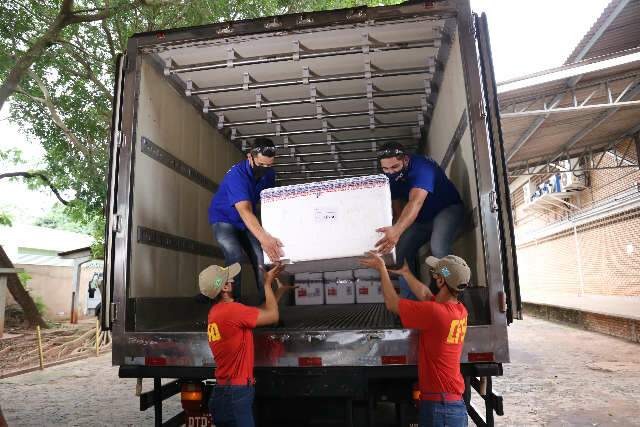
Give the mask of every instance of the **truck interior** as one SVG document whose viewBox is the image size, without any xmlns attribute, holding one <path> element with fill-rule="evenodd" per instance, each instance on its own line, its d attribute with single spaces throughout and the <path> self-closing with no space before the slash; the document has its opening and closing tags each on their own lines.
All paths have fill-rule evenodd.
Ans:
<svg viewBox="0 0 640 427">
<path fill-rule="evenodd" d="M 215 243 L 206 213 L 211 199 L 228 168 L 245 157 L 242 150 L 257 136 L 270 137 L 277 145 L 276 169 L 278 186 L 380 173 L 374 152 L 387 141 L 399 141 L 414 152 L 429 156 L 442 165 L 462 196 L 468 214 L 464 228 L 454 244 L 454 252 L 469 261 L 473 274 L 471 286 L 463 295 L 472 326 L 490 324 L 482 224 L 480 220 L 476 162 L 468 122 L 466 84 L 455 17 L 439 16 L 394 16 L 381 20 L 319 26 L 301 16 L 297 27 L 284 29 L 277 18 L 262 19 L 263 32 L 239 36 L 224 27 L 206 37 L 173 39 L 169 33 L 156 33 L 157 43 L 142 46 L 135 57 L 137 70 L 133 167 L 132 232 L 128 274 L 126 330 L 134 331 L 200 332 L 206 330 L 206 314 L 210 305 L 198 302 L 198 273 L 210 264 L 223 264 L 222 253 Z M 387 312 L 382 303 L 329 306 L 293 306 L 283 301 L 279 328 L 313 330 L 401 328 L 397 318 Z M 243 296 L 250 302 L 256 300 L 256 289 L 250 264 L 244 263 Z M 426 267 L 422 267 L 422 277 L 429 277 Z M 425 246 L 421 259 L 429 252 Z"/>
</svg>

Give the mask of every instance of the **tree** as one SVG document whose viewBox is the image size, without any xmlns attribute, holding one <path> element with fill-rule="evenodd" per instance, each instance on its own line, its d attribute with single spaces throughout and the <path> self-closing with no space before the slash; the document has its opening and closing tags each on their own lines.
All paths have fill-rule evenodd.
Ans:
<svg viewBox="0 0 640 427">
<path fill-rule="evenodd" d="M 11 95 L 10 119 L 21 124 L 29 138 L 42 144 L 46 153 L 44 170 L 39 171 L 49 182 L 41 182 L 60 192 L 71 191 L 74 195 L 65 210 L 76 221 L 93 225 L 96 237 L 100 241 L 104 228 L 103 210 L 106 196 L 106 176 L 112 96 L 116 55 L 125 50 L 128 37 L 139 32 L 288 13 L 355 6 L 363 4 L 397 3 L 397 1 L 345 0 L 113 0 L 63 0 L 44 2 L 33 0 L 16 0 L 0 3 L 0 108 Z"/>
</svg>

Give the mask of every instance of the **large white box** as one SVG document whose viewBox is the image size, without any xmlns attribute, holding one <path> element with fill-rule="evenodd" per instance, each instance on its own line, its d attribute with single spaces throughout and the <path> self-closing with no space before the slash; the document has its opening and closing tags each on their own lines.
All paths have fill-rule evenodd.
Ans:
<svg viewBox="0 0 640 427">
<path fill-rule="evenodd" d="M 324 287 L 323 282 L 297 282 L 295 284 L 298 286 L 295 290 L 295 305 L 320 305 L 324 304 Z"/>
<path fill-rule="evenodd" d="M 286 269 L 289 273 L 348 270 L 359 268 L 358 260 L 368 251 L 374 249 L 376 243 L 383 235 L 375 229 L 392 225 L 391 197 L 388 179 L 383 175 L 368 176 L 278 187 L 261 191 L 261 210 L 262 224 L 265 230 L 282 241 L 284 254 L 283 261 L 288 264 Z M 385 256 L 385 261 L 390 264 L 394 263 L 395 257 L 393 253 Z M 265 253 L 265 262 L 271 262 Z"/>
<path fill-rule="evenodd" d="M 295 274 L 295 281 L 297 282 L 316 281 L 322 282 L 324 278 L 322 272 L 307 272 L 305 273 L 299 273 Z"/>
<path fill-rule="evenodd" d="M 356 303 L 380 303 L 384 302 L 381 285 L 380 281 L 362 280 L 356 280 L 355 285 Z"/>
<path fill-rule="evenodd" d="M 326 282 L 324 286 L 325 290 L 325 298 L 326 304 L 355 304 L 355 299 L 354 282 L 350 280 L 348 281 Z"/>
</svg>

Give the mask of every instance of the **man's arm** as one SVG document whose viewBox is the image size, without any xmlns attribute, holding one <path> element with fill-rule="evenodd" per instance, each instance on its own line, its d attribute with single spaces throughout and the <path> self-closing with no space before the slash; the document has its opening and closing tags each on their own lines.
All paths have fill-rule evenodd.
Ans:
<svg viewBox="0 0 640 427">
<path fill-rule="evenodd" d="M 400 237 L 408 227 L 412 225 L 421 209 L 429 192 L 419 187 L 415 187 L 410 190 L 408 203 L 404 206 L 399 217 L 394 225 L 390 227 L 381 227 L 375 231 L 384 232 L 385 236 L 376 243 L 376 246 L 381 253 L 385 254 L 390 252 L 396 245 Z"/>
<path fill-rule="evenodd" d="M 432 292 L 430 291 L 429 287 L 416 278 L 411 271 L 405 261 L 404 265 L 398 270 L 391 270 L 391 272 L 401 275 L 407 282 L 411 290 L 418 299 L 418 300 L 423 301 L 430 300 L 433 296 Z"/>
<path fill-rule="evenodd" d="M 264 282 L 265 302 L 262 306 L 258 307 L 258 317 L 256 322 L 256 326 L 262 326 L 277 323 L 279 319 L 279 313 L 277 301 L 272 288 L 273 281 L 280 273 L 284 268 L 283 264 L 277 263 L 272 269 L 265 273 L 264 278 Z"/>
<path fill-rule="evenodd" d="M 394 289 L 383 259 L 375 252 L 372 251 L 368 253 L 368 258 L 359 260 L 361 264 L 367 267 L 376 269 L 380 273 L 381 279 L 383 297 L 384 299 L 386 308 L 392 312 L 398 314 L 399 310 L 398 306 L 399 304 L 400 298 Z"/>
<path fill-rule="evenodd" d="M 260 243 L 272 262 L 279 261 L 284 254 L 281 248 L 283 246 L 281 241 L 267 233 L 261 225 L 253 211 L 251 203 L 246 200 L 238 202 L 234 205 L 244 223 L 252 234 L 253 234 Z"/>
</svg>

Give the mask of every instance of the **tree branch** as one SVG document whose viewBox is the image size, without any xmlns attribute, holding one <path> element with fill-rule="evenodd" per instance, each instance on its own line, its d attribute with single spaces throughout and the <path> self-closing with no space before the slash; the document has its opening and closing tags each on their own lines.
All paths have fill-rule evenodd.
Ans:
<svg viewBox="0 0 640 427">
<path fill-rule="evenodd" d="M 16 177 L 31 178 L 40 178 L 51 190 L 60 202 L 65 205 L 69 205 L 69 201 L 63 199 L 61 195 L 57 189 L 53 185 L 47 176 L 40 172 L 28 172 L 13 172 L 0 174 L 0 180 L 6 178 Z"/>
<path fill-rule="evenodd" d="M 88 149 L 84 145 L 71 131 L 66 125 L 60 116 L 50 96 L 50 94 L 45 84 L 34 72 L 30 71 L 27 73 L 36 83 L 40 89 L 44 97 L 44 104 L 49 111 L 52 119 L 56 125 L 60 128 L 67 137 L 73 146 L 75 146 L 85 157 L 85 161 L 91 161 L 91 157 Z"/>
</svg>

